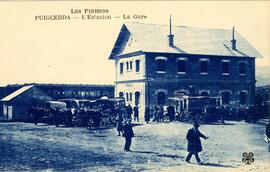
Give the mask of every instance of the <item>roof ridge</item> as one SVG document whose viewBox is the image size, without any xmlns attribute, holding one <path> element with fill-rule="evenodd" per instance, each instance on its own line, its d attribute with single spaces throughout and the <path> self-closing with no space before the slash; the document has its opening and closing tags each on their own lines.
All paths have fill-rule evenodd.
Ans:
<svg viewBox="0 0 270 172">
<path fill-rule="evenodd" d="M 176 25 L 172 24 L 173 27 L 183 27 L 190 28 L 199 29 L 214 30 L 219 30 L 230 31 L 233 29 L 228 29 L 214 28 L 202 27 L 190 26 L 180 25 Z M 151 23 L 135 22 L 126 22 L 122 24 L 140 24 L 149 25 L 164 26 L 170 26 L 167 24 L 163 24 Z M 237 30 L 234 31 L 237 32 Z"/>
</svg>

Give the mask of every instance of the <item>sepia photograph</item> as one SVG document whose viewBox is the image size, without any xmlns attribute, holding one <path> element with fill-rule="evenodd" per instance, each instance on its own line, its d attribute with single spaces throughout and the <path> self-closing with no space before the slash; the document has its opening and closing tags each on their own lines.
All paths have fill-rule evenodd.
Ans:
<svg viewBox="0 0 270 172">
<path fill-rule="evenodd" d="M 84 1 L 62 0 L 58 1 L 48 0 L 18 0 L 10 1 L 0 0 L 0 171 L 44 171 L 135 172 L 139 171 L 154 172 L 209 172 L 267 172 L 270 168 L 270 1 Z"/>
</svg>

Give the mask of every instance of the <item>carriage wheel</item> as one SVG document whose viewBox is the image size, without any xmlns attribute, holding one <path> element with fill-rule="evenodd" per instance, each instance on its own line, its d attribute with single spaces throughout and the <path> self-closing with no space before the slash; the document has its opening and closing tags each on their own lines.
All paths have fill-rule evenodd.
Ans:
<svg viewBox="0 0 270 172">
<path fill-rule="evenodd" d="M 110 124 L 109 123 L 108 119 L 101 119 L 100 124 L 100 128 L 108 128 Z"/>
</svg>

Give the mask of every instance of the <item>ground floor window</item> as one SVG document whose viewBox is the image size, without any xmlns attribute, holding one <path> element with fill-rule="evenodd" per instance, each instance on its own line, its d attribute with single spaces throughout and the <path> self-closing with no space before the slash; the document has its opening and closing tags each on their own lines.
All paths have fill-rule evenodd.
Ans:
<svg viewBox="0 0 270 172">
<path fill-rule="evenodd" d="M 131 102 L 132 100 L 132 95 L 131 91 L 129 96 L 130 100 Z"/>
<path fill-rule="evenodd" d="M 158 92 L 157 95 L 157 104 L 160 105 L 165 105 L 165 92 Z"/>
<path fill-rule="evenodd" d="M 230 102 L 230 92 L 226 92 L 228 91 L 224 92 L 221 93 L 222 101 L 223 104 L 229 104 Z"/>
<path fill-rule="evenodd" d="M 129 101 L 129 95 L 130 94 L 126 93 L 126 101 Z"/>
<path fill-rule="evenodd" d="M 240 92 L 239 97 L 240 104 L 246 104 L 246 100 L 247 94 L 246 92 Z"/>
<path fill-rule="evenodd" d="M 199 94 L 202 96 L 208 96 L 208 92 L 207 91 L 203 91 Z"/>
</svg>

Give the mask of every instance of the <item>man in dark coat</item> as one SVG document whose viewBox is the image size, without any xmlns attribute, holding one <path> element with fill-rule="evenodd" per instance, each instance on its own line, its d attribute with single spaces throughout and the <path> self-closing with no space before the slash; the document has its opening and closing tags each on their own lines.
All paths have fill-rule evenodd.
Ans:
<svg viewBox="0 0 270 172">
<path fill-rule="evenodd" d="M 123 135 L 125 138 L 125 145 L 124 150 L 127 151 L 131 151 L 130 148 L 132 140 L 132 137 L 134 137 L 134 133 L 132 128 L 131 121 L 130 119 L 127 119 L 123 127 Z"/>
<path fill-rule="evenodd" d="M 133 112 L 132 108 L 130 104 L 129 103 L 126 107 L 127 117 L 129 119 L 131 119 L 131 116 Z"/>
<path fill-rule="evenodd" d="M 144 118 L 146 123 L 148 124 L 150 120 L 150 110 L 148 106 L 146 107 L 145 108 L 145 113 Z"/>
<path fill-rule="evenodd" d="M 133 109 L 134 113 L 134 121 L 137 121 L 138 123 L 139 119 L 139 109 L 138 105 L 135 105 Z"/>
<path fill-rule="evenodd" d="M 194 154 L 197 161 L 200 166 L 202 164 L 200 159 L 198 155 L 198 153 L 202 151 L 202 147 L 200 139 L 200 137 L 204 138 L 205 140 L 209 138 L 207 137 L 200 132 L 198 128 L 199 128 L 199 124 L 195 122 L 194 125 L 194 127 L 190 129 L 189 130 L 187 134 L 186 139 L 188 140 L 188 144 L 187 151 L 189 152 L 187 156 L 185 161 L 189 163 L 190 160 L 193 154 Z"/>
<path fill-rule="evenodd" d="M 167 111 L 169 118 L 170 122 L 172 122 L 174 120 L 175 116 L 175 110 L 172 104 L 171 104 L 167 107 Z"/>
</svg>

